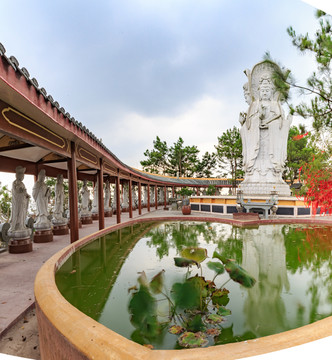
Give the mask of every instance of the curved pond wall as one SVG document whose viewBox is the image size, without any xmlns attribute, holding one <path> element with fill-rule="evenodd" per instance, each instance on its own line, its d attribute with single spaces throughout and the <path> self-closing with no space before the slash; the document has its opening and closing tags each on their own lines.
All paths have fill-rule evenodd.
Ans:
<svg viewBox="0 0 332 360">
<path fill-rule="evenodd" d="M 328 336 L 332 334 L 332 317 L 325 318 L 312 324 L 278 334 L 247 341 L 197 349 L 175 350 L 151 350 L 132 341 L 127 339 L 102 325 L 81 312 L 69 303 L 60 293 L 55 282 L 55 272 L 78 248 L 111 231 L 141 222 L 156 221 L 156 218 L 136 220 L 113 226 L 90 235 L 68 246 L 49 259 L 42 267 L 36 276 L 35 285 L 36 310 L 38 322 L 40 347 L 42 359 L 52 360 L 65 359 L 145 359 L 158 360 L 162 359 L 193 360 L 224 358 L 229 359 L 237 359 L 275 351 L 302 344 Z M 260 224 L 265 223 L 318 223 L 313 220 L 282 220 L 270 220 L 255 222 Z M 199 218 L 191 217 L 187 220 L 194 221 L 208 221 L 228 223 L 240 225 L 239 221 L 211 218 Z M 183 218 L 165 217 L 157 220 L 186 220 Z M 328 222 L 318 221 L 323 225 L 332 225 Z"/>
</svg>

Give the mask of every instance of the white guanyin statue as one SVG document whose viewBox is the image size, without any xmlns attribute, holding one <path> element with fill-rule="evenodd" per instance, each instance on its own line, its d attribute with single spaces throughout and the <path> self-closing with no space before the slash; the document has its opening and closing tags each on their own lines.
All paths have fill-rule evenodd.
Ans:
<svg viewBox="0 0 332 360">
<path fill-rule="evenodd" d="M 99 211 L 98 210 L 98 182 L 96 182 L 93 190 L 93 193 L 94 197 L 93 195 L 92 209 L 92 213 L 98 214 Z"/>
<path fill-rule="evenodd" d="M 272 78 L 273 71 L 277 68 L 277 65 L 269 61 L 264 61 L 255 65 L 250 73 L 249 69 L 245 71 L 249 81 L 243 86 L 245 99 L 249 107 L 246 113 L 241 113 L 239 121 L 242 125 L 240 131 L 243 149 L 243 160 L 245 175 L 240 187 L 245 195 L 268 195 L 273 191 L 277 191 L 279 196 L 290 196 L 290 188 L 282 178 L 282 174 L 287 154 L 287 144 L 288 134 L 292 118 L 289 114 L 286 118 L 283 110 L 279 92 L 275 89 Z"/>
<path fill-rule="evenodd" d="M 36 204 L 37 210 L 37 215 L 34 226 L 37 229 L 51 229 L 51 223 L 48 217 L 49 213 L 48 212 L 48 205 L 51 194 L 50 188 L 45 184 L 45 169 L 41 169 L 38 175 L 38 178 L 34 185 L 32 192 L 33 198 Z"/>
<path fill-rule="evenodd" d="M 110 202 L 111 195 L 110 186 L 109 180 L 106 180 L 105 184 L 104 201 L 104 211 L 111 211 Z"/>
<path fill-rule="evenodd" d="M 9 237 L 20 238 L 29 237 L 31 233 L 31 229 L 26 227 L 26 221 L 30 196 L 28 194 L 25 186 L 23 182 L 25 170 L 25 168 L 19 165 L 16 169 L 16 179 L 12 185 L 12 202 L 11 217 L 9 221 L 10 225 L 8 232 Z"/>
<path fill-rule="evenodd" d="M 65 224 L 67 223 L 67 219 L 63 217 L 64 196 L 63 174 L 58 174 L 57 177 L 57 181 L 55 185 L 55 201 L 53 211 L 53 216 L 52 223 L 55 224 Z"/>
<path fill-rule="evenodd" d="M 87 216 L 91 215 L 90 211 L 89 210 L 90 190 L 88 188 L 86 179 L 84 179 L 83 184 L 80 195 L 81 195 L 81 216 Z"/>
</svg>

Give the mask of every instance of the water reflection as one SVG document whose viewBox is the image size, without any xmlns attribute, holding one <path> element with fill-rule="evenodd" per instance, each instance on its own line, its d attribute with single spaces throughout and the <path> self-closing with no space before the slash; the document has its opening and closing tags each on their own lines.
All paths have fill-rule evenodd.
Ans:
<svg viewBox="0 0 332 360">
<path fill-rule="evenodd" d="M 284 300 L 281 295 L 283 291 L 289 291 L 290 286 L 287 273 L 286 262 L 286 251 L 284 237 L 279 228 L 270 226 L 262 226 L 257 230 L 245 230 L 243 234 L 243 267 L 256 278 L 257 282 L 256 286 L 247 290 L 247 295 L 243 309 L 246 319 L 245 325 L 249 327 L 258 336 L 262 336 L 281 331 L 289 327 L 285 314 L 286 310 Z"/>
<path fill-rule="evenodd" d="M 227 307 L 231 308 L 232 314 L 229 320 L 223 324 L 223 330 L 216 343 L 234 342 L 271 334 L 307 324 L 332 314 L 332 227 L 283 225 L 267 225 L 249 229 L 214 223 L 177 222 L 153 223 L 139 224 L 113 232 L 87 245 L 72 255 L 56 274 L 56 280 L 59 290 L 69 302 L 88 315 L 121 334 L 129 338 L 133 330 L 127 313 L 128 295 L 128 288 L 134 284 L 137 278 L 137 272 L 145 270 L 150 278 L 164 268 L 169 282 L 173 283 L 183 275 L 181 271 L 175 272 L 173 257 L 178 255 L 183 248 L 199 246 L 207 249 L 210 257 L 215 249 L 226 257 L 235 259 L 258 281 L 252 289 L 241 288 L 238 284 L 227 286 L 230 291 L 230 301 Z M 156 348 L 176 348 L 173 335 L 164 334 L 155 343 Z M 214 275 L 208 273 L 208 269 L 204 269 L 209 279 Z"/>
</svg>

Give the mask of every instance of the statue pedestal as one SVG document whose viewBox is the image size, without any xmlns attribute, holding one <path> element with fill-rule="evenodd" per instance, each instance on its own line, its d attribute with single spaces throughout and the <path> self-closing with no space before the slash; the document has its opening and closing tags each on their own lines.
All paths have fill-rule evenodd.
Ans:
<svg viewBox="0 0 332 360">
<path fill-rule="evenodd" d="M 284 196 L 290 196 L 291 194 L 290 188 L 288 184 L 284 183 L 266 182 L 262 183 L 258 182 L 245 182 L 245 181 L 240 184 L 239 189 L 242 190 L 244 196 L 269 196 L 271 195 L 271 191 L 276 191 L 279 197 Z"/>
<path fill-rule="evenodd" d="M 69 233 L 69 229 L 67 224 L 59 224 L 55 225 L 54 223 L 53 228 L 53 235 L 65 235 Z"/>
<path fill-rule="evenodd" d="M 110 210 L 105 210 L 104 213 L 104 217 L 112 217 L 112 213 L 113 213 L 112 209 L 108 209 Z"/>
<path fill-rule="evenodd" d="M 20 239 L 14 239 L 10 240 L 10 242 L 8 246 L 8 252 L 14 254 L 31 252 L 33 250 L 32 243 L 30 236 L 29 237 Z"/>
<path fill-rule="evenodd" d="M 23 229 L 25 230 L 9 231 L 7 233 L 9 240 L 10 238 L 8 247 L 9 253 L 24 253 L 33 251 L 32 244 L 31 234 L 32 230 L 30 229 Z"/>
<path fill-rule="evenodd" d="M 98 220 L 99 218 L 99 214 L 97 213 L 92 213 L 92 220 Z"/>
<path fill-rule="evenodd" d="M 91 215 L 82 215 L 81 217 L 81 221 L 83 225 L 90 224 L 94 223 L 93 222 L 92 217 Z"/>
<path fill-rule="evenodd" d="M 53 240 L 53 234 L 52 229 L 36 229 L 34 233 L 34 239 L 33 239 L 35 243 L 43 243 L 52 242 Z"/>
</svg>

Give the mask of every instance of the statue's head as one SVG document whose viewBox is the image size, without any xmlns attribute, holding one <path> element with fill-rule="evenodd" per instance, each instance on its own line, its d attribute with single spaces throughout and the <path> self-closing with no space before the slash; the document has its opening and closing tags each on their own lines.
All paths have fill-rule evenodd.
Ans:
<svg viewBox="0 0 332 360">
<path fill-rule="evenodd" d="M 24 175 L 26 168 L 22 166 L 17 166 L 15 170 L 16 172 L 16 179 L 22 181 L 24 179 Z"/>
<path fill-rule="evenodd" d="M 58 174 L 57 177 L 57 182 L 61 184 L 63 183 L 63 175 L 62 174 Z"/>
<path fill-rule="evenodd" d="M 38 181 L 44 181 L 46 174 L 46 173 L 45 169 L 44 169 L 40 170 L 40 171 L 38 175 Z"/>
<path fill-rule="evenodd" d="M 264 75 L 263 75 L 260 80 L 259 85 L 259 89 L 258 87 L 259 92 L 259 96 L 260 100 L 271 100 L 273 95 L 273 85 L 271 80 L 268 76 Z"/>
<path fill-rule="evenodd" d="M 249 105 L 251 104 L 252 100 L 249 88 L 249 86 L 248 82 L 243 85 L 243 90 L 246 103 Z"/>
</svg>

